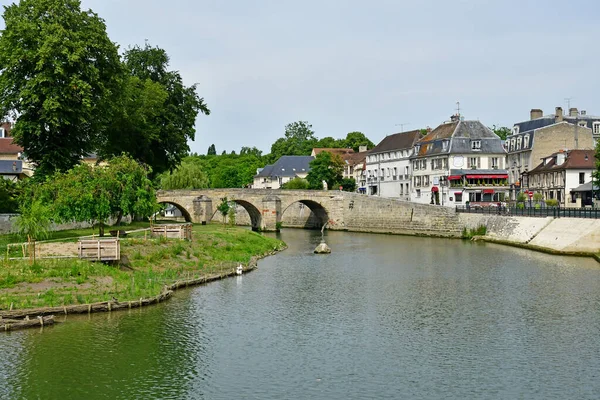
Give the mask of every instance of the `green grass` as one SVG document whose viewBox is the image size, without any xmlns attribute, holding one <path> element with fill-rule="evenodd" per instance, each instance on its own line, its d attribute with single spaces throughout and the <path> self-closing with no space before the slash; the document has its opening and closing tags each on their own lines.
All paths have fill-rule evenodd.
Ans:
<svg viewBox="0 0 600 400">
<path fill-rule="evenodd" d="M 14 308 L 25 308 L 89 303 L 110 300 L 113 296 L 121 301 L 137 300 L 158 295 L 166 285 L 178 280 L 191 279 L 232 270 L 240 263 L 248 263 L 251 258 L 284 247 L 283 242 L 242 228 L 232 227 L 225 229 L 219 225 L 196 225 L 193 229 L 193 241 L 154 239 L 145 240 L 143 236 L 121 239 L 121 252 L 129 261 L 129 267 L 125 268 L 75 259 L 61 260 L 38 260 L 33 266 L 27 260 L 17 261 L 0 260 L 0 308 L 8 309 L 12 304 Z M 86 234 L 87 230 L 73 230 L 55 234 L 63 238 Z"/>
<path fill-rule="evenodd" d="M 474 237 L 475 236 L 485 236 L 487 232 L 487 227 L 483 225 L 481 225 L 474 229 L 463 228 L 462 234 L 462 238 L 465 239 L 470 239 Z"/>
</svg>

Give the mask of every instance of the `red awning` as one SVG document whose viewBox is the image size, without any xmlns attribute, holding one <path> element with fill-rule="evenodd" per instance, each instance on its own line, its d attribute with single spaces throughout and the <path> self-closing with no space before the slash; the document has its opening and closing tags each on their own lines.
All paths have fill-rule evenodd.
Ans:
<svg viewBox="0 0 600 400">
<path fill-rule="evenodd" d="M 452 175 L 448 177 L 448 180 L 461 180 L 462 178 L 462 176 L 460 175 Z"/>
<path fill-rule="evenodd" d="M 431 190 L 433 192 L 438 192 L 439 190 L 437 186 L 433 186 Z"/>
<path fill-rule="evenodd" d="M 494 194 L 494 189 L 483 189 L 483 194 Z"/>
<path fill-rule="evenodd" d="M 465 176 L 469 179 L 506 179 L 508 178 L 508 174 L 490 174 L 488 175 L 467 175 Z"/>
<path fill-rule="evenodd" d="M 462 194 L 462 192 L 454 192 L 455 195 L 460 194 Z"/>
</svg>

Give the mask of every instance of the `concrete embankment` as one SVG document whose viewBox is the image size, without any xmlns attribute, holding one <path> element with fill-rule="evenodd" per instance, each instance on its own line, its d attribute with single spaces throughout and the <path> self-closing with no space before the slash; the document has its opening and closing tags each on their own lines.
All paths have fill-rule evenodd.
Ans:
<svg viewBox="0 0 600 400">
<path fill-rule="evenodd" d="M 459 223 L 469 229 L 474 229 L 480 226 L 486 226 L 488 234 L 482 239 L 508 244 L 512 244 L 548 252 L 560 254 L 587 255 L 591 256 L 600 253 L 600 220 L 594 219 L 570 218 L 554 218 L 512 217 L 476 214 L 459 214 Z"/>
</svg>

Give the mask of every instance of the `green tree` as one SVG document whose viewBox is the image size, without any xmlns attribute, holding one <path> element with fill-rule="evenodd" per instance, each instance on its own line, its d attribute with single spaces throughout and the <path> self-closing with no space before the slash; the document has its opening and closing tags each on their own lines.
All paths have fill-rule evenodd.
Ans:
<svg viewBox="0 0 600 400">
<path fill-rule="evenodd" d="M 142 217 L 147 217 L 157 210 L 156 198 L 151 182 L 147 176 L 149 172 L 133 159 L 121 155 L 110 160 L 107 167 L 98 167 L 94 168 L 86 164 L 80 164 L 65 173 L 56 173 L 42 184 L 32 188 L 29 196 L 22 196 L 26 204 L 33 204 L 38 201 L 49 205 L 52 219 L 57 222 L 89 222 L 98 224 L 100 236 L 104 235 L 104 227 L 109 217 L 119 217 L 123 215 L 134 215 Z"/>
<path fill-rule="evenodd" d="M 17 232 L 21 235 L 27 238 L 28 242 L 35 240 L 42 240 L 48 238 L 51 222 L 51 211 L 42 201 L 38 200 L 28 204 L 22 204 L 19 209 L 20 213 L 16 219 L 14 224 Z"/>
<path fill-rule="evenodd" d="M 299 177 L 296 177 L 281 185 L 281 189 L 294 190 L 304 190 L 309 189 L 309 184 L 307 180 Z"/>
<path fill-rule="evenodd" d="M 214 144 L 211 144 L 208 149 L 207 154 L 207 155 L 211 156 L 209 155 L 216 155 L 216 149 Z"/>
<path fill-rule="evenodd" d="M 225 226 L 227 216 L 231 207 L 230 206 L 227 197 L 223 197 L 225 198 L 221 198 L 221 203 L 217 206 L 217 210 L 221 213 L 223 220 L 223 225 Z"/>
<path fill-rule="evenodd" d="M 179 73 L 168 70 L 169 58 L 165 50 L 147 44 L 143 47 L 136 46 L 125 51 L 123 63 L 126 75 L 126 84 L 119 102 L 118 113 L 111 126 L 102 147 L 102 153 L 107 156 L 120 154 L 124 151 L 137 160 L 152 167 L 152 171 L 156 174 L 175 168 L 189 152 L 188 140 L 194 140 L 196 118 L 200 112 L 209 116 L 210 111 L 204 101 L 197 93 L 197 85 L 185 86 Z"/>
<path fill-rule="evenodd" d="M 248 155 L 252 155 L 259 158 L 262 157 L 262 151 L 258 149 L 255 147 L 249 148 L 251 147 L 245 147 L 245 146 L 241 148 L 240 154 L 241 156 Z"/>
<path fill-rule="evenodd" d="M 340 156 L 329 153 L 324 151 L 318 154 L 313 161 L 310 162 L 310 170 L 307 176 L 307 180 L 309 183 L 311 189 L 322 189 L 323 185 L 322 182 L 324 181 L 328 184 L 328 189 L 333 189 L 342 179 L 344 163 Z"/>
<path fill-rule="evenodd" d="M 5 6 L 3 15 L 5 27 L 0 36 L 0 118 L 11 117 L 16 121 L 13 133 L 16 143 L 24 147 L 29 159 L 37 165 L 36 176 L 43 176 L 58 171 L 65 171 L 77 164 L 83 156 L 95 150 L 99 138 L 106 132 L 115 95 L 119 90 L 119 78 L 121 74 L 121 66 L 116 45 L 108 38 L 104 21 L 91 11 L 81 11 L 80 0 L 22 0 L 16 4 Z"/>
<path fill-rule="evenodd" d="M 355 192 L 357 188 L 357 184 L 354 178 L 343 178 L 340 182 L 340 186 L 342 186 L 342 190 L 344 191 L 351 192 Z"/>
<path fill-rule="evenodd" d="M 19 189 L 17 183 L 6 179 L 0 178 L 0 213 L 14 213 L 18 211 L 19 205 L 18 201 Z"/>
<path fill-rule="evenodd" d="M 319 139 L 314 145 L 314 147 L 321 148 L 342 148 L 346 147 L 345 145 L 345 141 L 340 139 L 336 139 L 332 137 L 324 137 L 326 138 Z"/>
<path fill-rule="evenodd" d="M 343 142 L 343 146 L 339 147 L 352 148 L 356 152 L 358 152 L 360 146 L 367 146 L 368 149 L 375 147 L 374 143 L 370 140 L 361 132 L 356 131 L 348 133 L 344 141 Z"/>
<path fill-rule="evenodd" d="M 498 127 L 494 125 L 489 129 L 491 130 L 498 136 L 503 140 L 507 140 L 506 139 L 511 133 L 511 129 L 507 127 Z"/>
<path fill-rule="evenodd" d="M 160 182 L 161 188 L 165 190 L 186 189 L 203 189 L 209 187 L 209 182 L 207 174 L 203 170 L 201 164 L 198 162 L 194 162 L 195 158 L 188 157 L 182 160 L 182 162 L 173 172 L 166 172 L 161 175 Z"/>
<path fill-rule="evenodd" d="M 313 148 L 317 142 L 317 140 L 312 129 L 312 125 L 305 121 L 299 121 L 286 125 L 285 130 L 285 134 L 283 138 L 279 138 L 271 147 L 271 157 L 275 160 L 284 155 L 310 155 Z"/>
</svg>

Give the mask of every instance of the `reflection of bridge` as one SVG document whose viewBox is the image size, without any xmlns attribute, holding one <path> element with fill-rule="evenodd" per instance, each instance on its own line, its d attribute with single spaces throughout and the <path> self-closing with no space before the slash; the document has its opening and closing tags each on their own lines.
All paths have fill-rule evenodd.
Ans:
<svg viewBox="0 0 600 400">
<path fill-rule="evenodd" d="M 460 236 L 461 232 L 455 211 L 445 207 L 425 205 L 396 200 L 338 191 L 276 190 L 264 189 L 200 189 L 190 190 L 158 191 L 157 196 L 158 203 L 169 203 L 174 205 L 180 210 L 187 221 L 198 223 L 207 223 L 211 221 L 223 197 L 242 206 L 249 214 L 251 225 L 254 230 L 275 231 L 282 221 L 283 214 L 301 204 L 311 210 L 312 227 L 321 227 L 325 222 L 330 221 L 328 229 L 339 230 L 416 234 L 448 236 Z"/>
</svg>

